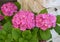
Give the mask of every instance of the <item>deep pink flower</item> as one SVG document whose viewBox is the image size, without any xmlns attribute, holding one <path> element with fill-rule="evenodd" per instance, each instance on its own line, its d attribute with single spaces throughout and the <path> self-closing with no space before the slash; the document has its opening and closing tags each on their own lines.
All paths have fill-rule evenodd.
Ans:
<svg viewBox="0 0 60 42">
<path fill-rule="evenodd" d="M 13 12 L 17 12 L 17 7 L 14 3 L 10 2 L 3 4 L 1 8 L 2 11 L 5 16 L 11 16 L 15 13 Z"/>
<path fill-rule="evenodd" d="M 56 25 L 56 16 L 49 14 L 38 14 L 36 17 L 36 27 L 38 27 L 43 30 L 45 30 L 49 28 L 57 26 Z"/>
<path fill-rule="evenodd" d="M 4 18 L 0 13 L 0 21 L 4 19 Z"/>
<path fill-rule="evenodd" d="M 13 17 L 12 22 L 14 27 L 16 28 L 20 28 L 20 30 L 25 31 L 23 30 L 30 29 L 31 29 L 35 27 L 35 23 L 34 14 L 32 12 L 28 11 L 21 10 Z"/>
</svg>

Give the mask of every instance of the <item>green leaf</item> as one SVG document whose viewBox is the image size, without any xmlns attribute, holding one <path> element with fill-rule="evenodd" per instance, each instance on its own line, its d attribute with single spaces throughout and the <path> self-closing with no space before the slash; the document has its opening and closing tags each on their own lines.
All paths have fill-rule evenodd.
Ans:
<svg viewBox="0 0 60 42">
<path fill-rule="evenodd" d="M 4 18 L 1 22 L 0 20 L 0 24 L 3 25 L 7 22 L 6 21 Z"/>
<path fill-rule="evenodd" d="M 11 23 L 9 22 L 5 23 L 3 26 L 3 31 L 4 29 L 7 33 L 11 33 L 12 29 L 13 28 Z"/>
<path fill-rule="evenodd" d="M 0 35 L 0 39 L 5 40 L 5 36 L 4 35 Z"/>
<path fill-rule="evenodd" d="M 22 31 L 21 33 L 20 29 L 15 29 L 17 33 L 18 31 L 18 34 L 22 36 Z"/>
<path fill-rule="evenodd" d="M 22 33 L 16 29 L 13 28 L 12 31 L 12 38 L 17 41 L 19 37 L 21 37 L 20 33 Z"/>
<path fill-rule="evenodd" d="M 8 17 L 10 16 L 4 16 L 5 21 L 10 22 L 11 22 L 12 18 L 12 16 Z"/>
<path fill-rule="evenodd" d="M 39 29 L 37 34 L 38 40 L 42 40 L 41 36 L 40 35 L 40 29 Z"/>
<path fill-rule="evenodd" d="M 24 40 L 24 42 L 30 42 L 28 40 Z"/>
<path fill-rule="evenodd" d="M 39 29 L 35 27 L 32 31 L 31 31 L 33 35 L 37 34 L 38 30 Z"/>
<path fill-rule="evenodd" d="M 57 24 L 58 22 L 60 25 L 60 15 L 58 15 L 56 16 L 57 20 Z"/>
<path fill-rule="evenodd" d="M 5 42 L 11 42 L 11 40 L 10 39 L 6 39 Z"/>
<path fill-rule="evenodd" d="M 44 30 L 39 30 L 40 35 L 43 41 L 44 40 L 48 40 L 52 37 L 51 36 L 50 30 L 42 31 Z"/>
<path fill-rule="evenodd" d="M 51 41 L 53 40 L 49 41 L 49 42 L 53 42 Z"/>
<path fill-rule="evenodd" d="M 38 30 L 39 29 L 35 27 L 31 32 L 32 33 L 32 37 L 37 37 Z"/>
<path fill-rule="evenodd" d="M 32 35 L 30 30 L 25 30 L 27 31 L 23 31 L 22 34 L 23 38 L 27 39 L 31 39 Z"/>
<path fill-rule="evenodd" d="M 29 42 L 38 42 L 38 38 L 33 36 L 30 40 Z"/>
<path fill-rule="evenodd" d="M 6 31 L 2 30 L 1 32 L 1 36 L 2 35 L 6 36 Z"/>
<path fill-rule="evenodd" d="M 21 6 L 19 2 L 14 2 L 15 4 L 18 8 L 19 11 L 21 8 Z"/>
<path fill-rule="evenodd" d="M 30 40 L 30 42 L 38 42 L 38 36 L 37 38 L 38 34 L 37 36 L 38 30 L 38 28 L 36 26 L 35 28 L 31 30 L 32 36 Z"/>
<path fill-rule="evenodd" d="M 19 38 L 19 42 L 23 42 L 25 40 L 23 38 Z"/>
<path fill-rule="evenodd" d="M 4 24 L 2 30 L 0 31 L 1 35 L 0 34 L 0 39 L 4 39 L 5 40 L 7 38 L 8 34 L 12 32 L 12 28 L 13 28 L 10 22 L 8 22 Z"/>
<path fill-rule="evenodd" d="M 46 8 L 40 11 L 41 14 L 48 13 L 47 9 Z"/>
<path fill-rule="evenodd" d="M 0 32 L 0 39 L 5 40 L 6 36 L 6 31 L 2 30 Z"/>
<path fill-rule="evenodd" d="M 34 15 L 38 15 L 36 14 L 38 13 L 34 12 L 33 11 Z"/>
<path fill-rule="evenodd" d="M 8 39 L 12 41 L 13 41 L 12 34 L 7 34 L 7 39 Z"/>
<path fill-rule="evenodd" d="M 60 26 L 56 25 L 56 27 L 54 28 L 56 32 L 60 35 Z"/>
<path fill-rule="evenodd" d="M 19 42 L 29 42 L 29 41 L 23 38 L 19 38 Z"/>
<path fill-rule="evenodd" d="M 4 42 L 4 40 L 0 39 L 0 42 Z"/>
<path fill-rule="evenodd" d="M 12 35 L 10 34 L 8 34 L 8 39 L 11 39 L 12 37 Z"/>
</svg>

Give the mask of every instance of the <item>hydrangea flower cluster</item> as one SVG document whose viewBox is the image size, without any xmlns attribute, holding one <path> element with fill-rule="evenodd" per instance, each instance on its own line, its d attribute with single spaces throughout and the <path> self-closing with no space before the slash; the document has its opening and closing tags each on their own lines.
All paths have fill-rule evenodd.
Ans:
<svg viewBox="0 0 60 42">
<path fill-rule="evenodd" d="M 5 16 L 12 16 L 16 11 L 17 13 L 17 9 L 18 9 L 16 5 L 14 3 L 10 2 L 3 4 L 1 8 L 2 11 Z"/>
<path fill-rule="evenodd" d="M 39 14 L 35 16 L 34 15 L 32 12 L 28 11 L 21 10 L 13 17 L 12 22 L 14 27 L 16 28 L 20 28 L 20 30 L 24 30 L 23 31 L 27 29 L 32 29 L 33 27 L 37 27 L 43 30 L 47 30 L 49 28 L 57 26 L 56 25 L 56 16 L 49 14 Z"/>
<path fill-rule="evenodd" d="M 25 31 L 27 29 L 31 29 L 35 27 L 35 17 L 33 13 L 29 11 L 20 10 L 19 12 L 15 14 L 12 20 L 13 26 L 16 28 L 20 28 L 20 30 Z"/>
<path fill-rule="evenodd" d="M 49 14 L 38 14 L 36 17 L 36 27 L 38 27 L 43 30 L 45 30 L 49 28 L 57 26 L 56 25 L 56 16 Z"/>
<path fill-rule="evenodd" d="M 4 18 L 0 13 L 0 21 L 4 19 Z"/>
</svg>

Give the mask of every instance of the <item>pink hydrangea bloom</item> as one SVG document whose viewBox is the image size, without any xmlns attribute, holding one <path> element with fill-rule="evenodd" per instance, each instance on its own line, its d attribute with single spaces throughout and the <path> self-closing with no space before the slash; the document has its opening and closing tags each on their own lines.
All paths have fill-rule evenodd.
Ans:
<svg viewBox="0 0 60 42">
<path fill-rule="evenodd" d="M 12 22 L 13 26 L 16 28 L 20 28 L 20 30 L 25 31 L 27 29 L 31 29 L 35 27 L 35 21 L 34 14 L 32 12 L 28 11 L 21 10 L 13 17 Z"/>
<path fill-rule="evenodd" d="M 4 19 L 4 18 L 0 13 L 0 21 Z"/>
<path fill-rule="evenodd" d="M 49 14 L 38 14 L 36 17 L 36 27 L 38 27 L 43 30 L 45 30 L 49 28 L 57 26 L 56 25 L 56 16 Z"/>
<path fill-rule="evenodd" d="M 11 16 L 15 13 L 13 12 L 17 12 L 17 7 L 14 3 L 10 2 L 3 4 L 1 8 L 2 11 L 5 16 Z"/>
</svg>

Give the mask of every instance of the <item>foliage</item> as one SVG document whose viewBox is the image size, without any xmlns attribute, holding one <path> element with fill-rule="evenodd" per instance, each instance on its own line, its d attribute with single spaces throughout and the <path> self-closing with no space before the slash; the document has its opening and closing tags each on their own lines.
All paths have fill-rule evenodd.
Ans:
<svg viewBox="0 0 60 42">
<path fill-rule="evenodd" d="M 48 13 L 47 9 L 46 8 L 40 11 L 41 14 Z"/>
<path fill-rule="evenodd" d="M 60 15 L 55 16 L 57 17 L 57 23 L 60 24 Z"/>
</svg>

